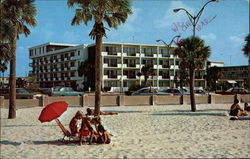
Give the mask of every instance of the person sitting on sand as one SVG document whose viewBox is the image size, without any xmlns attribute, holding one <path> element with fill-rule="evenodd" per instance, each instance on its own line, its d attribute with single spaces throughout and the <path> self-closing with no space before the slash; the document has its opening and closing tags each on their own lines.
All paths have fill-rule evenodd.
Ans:
<svg viewBox="0 0 250 159">
<path fill-rule="evenodd" d="M 248 103 L 245 103 L 244 106 L 244 110 L 246 111 L 250 111 L 250 106 L 248 106 Z"/>
<path fill-rule="evenodd" d="M 233 116 L 247 116 L 248 115 L 244 110 L 240 108 L 239 104 L 239 100 L 237 99 L 235 99 L 234 101 L 234 105 L 233 103 L 230 110 L 230 115 Z"/>
<path fill-rule="evenodd" d="M 80 137 L 79 136 L 80 140 L 79 141 L 81 146 L 82 144 L 83 139 L 88 137 L 89 136 L 90 136 L 89 141 L 90 145 L 93 142 L 97 142 L 98 136 L 97 130 L 96 132 L 91 126 L 89 122 L 92 119 L 88 117 L 82 117 L 82 122 L 81 127 L 79 131 Z"/>
<path fill-rule="evenodd" d="M 73 118 L 71 119 L 69 127 L 70 127 L 71 135 L 73 136 L 77 136 L 79 132 L 78 129 L 77 124 L 78 126 L 77 122 L 78 124 L 78 120 L 82 119 L 83 115 L 84 114 L 80 111 L 77 111 L 77 112 Z"/>
<path fill-rule="evenodd" d="M 111 141 L 111 134 L 110 134 L 106 131 L 102 125 L 98 125 L 98 130 L 97 131 L 99 135 L 97 143 L 98 142 L 100 144 L 109 144 Z"/>
<path fill-rule="evenodd" d="M 101 112 L 100 110 L 100 115 L 116 115 L 119 113 L 115 112 Z M 90 115 L 88 116 L 93 115 L 95 114 L 93 113 L 95 113 L 93 109 L 87 108 L 87 114 L 85 115 Z"/>
</svg>

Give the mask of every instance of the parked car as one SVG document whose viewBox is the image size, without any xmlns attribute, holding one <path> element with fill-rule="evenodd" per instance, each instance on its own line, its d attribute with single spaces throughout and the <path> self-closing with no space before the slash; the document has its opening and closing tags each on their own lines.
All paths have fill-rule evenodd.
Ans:
<svg viewBox="0 0 250 159">
<path fill-rule="evenodd" d="M 168 89 L 164 89 L 160 91 L 166 93 L 173 95 L 188 95 L 190 94 L 181 89 L 177 88 L 166 88 Z"/>
<path fill-rule="evenodd" d="M 80 95 L 80 96 L 84 94 L 83 92 L 74 91 L 72 88 L 68 87 L 60 87 L 62 88 L 54 89 L 53 89 L 49 95 L 52 96 L 76 96 Z"/>
<path fill-rule="evenodd" d="M 34 95 L 26 90 L 27 89 L 21 88 L 16 88 L 16 99 L 33 99 Z M 3 88 L 5 89 L 0 89 L 0 94 L 2 97 L 3 95 L 5 99 L 9 99 L 10 95 L 9 90 L 8 88 Z"/>
<path fill-rule="evenodd" d="M 194 91 L 195 95 L 207 95 L 210 94 L 206 91 L 202 89 L 195 89 Z"/>
<path fill-rule="evenodd" d="M 227 95 L 236 94 L 250 94 L 250 91 L 247 90 L 243 88 L 235 87 L 236 88 L 231 88 L 224 92 L 220 92 L 219 94 Z"/>
<path fill-rule="evenodd" d="M 131 95 L 171 95 L 169 93 L 163 92 L 159 92 L 158 89 L 157 89 L 153 87 L 144 87 L 146 88 L 142 88 L 132 93 Z"/>
</svg>

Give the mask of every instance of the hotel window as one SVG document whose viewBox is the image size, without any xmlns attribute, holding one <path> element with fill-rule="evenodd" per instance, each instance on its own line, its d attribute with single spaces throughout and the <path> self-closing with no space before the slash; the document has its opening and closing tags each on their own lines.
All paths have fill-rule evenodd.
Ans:
<svg viewBox="0 0 250 159">
<path fill-rule="evenodd" d="M 71 52 L 70 55 L 70 57 L 73 57 L 75 55 L 74 52 Z"/>
<path fill-rule="evenodd" d="M 76 66 L 75 65 L 75 62 L 71 62 L 70 65 L 72 67 Z"/>
<path fill-rule="evenodd" d="M 71 72 L 71 77 L 75 77 L 75 72 Z"/>
<path fill-rule="evenodd" d="M 78 56 L 80 56 L 80 51 L 78 51 Z"/>
</svg>

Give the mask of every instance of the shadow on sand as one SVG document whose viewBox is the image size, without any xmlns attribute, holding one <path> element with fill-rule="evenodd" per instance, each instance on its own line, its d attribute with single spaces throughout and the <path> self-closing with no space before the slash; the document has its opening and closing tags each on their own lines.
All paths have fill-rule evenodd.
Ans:
<svg viewBox="0 0 250 159">
<path fill-rule="evenodd" d="M 16 142 L 5 140 L 1 141 L 0 140 L 0 144 L 3 145 L 9 145 L 18 146 L 22 144 L 20 142 Z"/>
</svg>

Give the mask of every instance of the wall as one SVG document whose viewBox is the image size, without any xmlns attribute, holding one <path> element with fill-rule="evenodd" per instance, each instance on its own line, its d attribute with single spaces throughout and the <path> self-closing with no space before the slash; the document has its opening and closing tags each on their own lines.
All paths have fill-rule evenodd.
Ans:
<svg viewBox="0 0 250 159">
<path fill-rule="evenodd" d="M 158 96 L 155 95 L 151 96 L 136 96 L 114 95 L 102 95 L 101 100 L 101 106 L 138 106 L 161 105 L 171 105 L 190 104 L 190 96 L 166 96 L 162 95 Z M 83 95 L 85 96 L 57 97 L 53 97 L 43 96 L 38 99 L 17 99 L 16 102 L 17 108 L 27 107 L 31 107 L 44 106 L 48 104 L 53 102 L 62 100 L 67 102 L 71 106 L 84 106 L 88 107 L 90 106 L 94 106 L 95 100 L 95 95 Z M 203 95 L 195 97 L 196 104 L 232 104 L 235 98 L 239 99 L 242 103 L 246 102 L 250 103 L 250 94 L 246 95 Z M 9 108 L 9 100 L 3 98 L 3 96 L 0 96 L 0 107 Z"/>
</svg>

